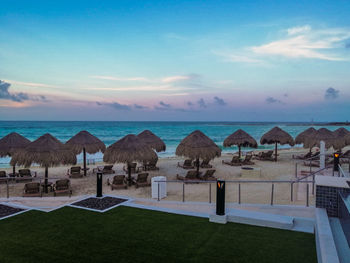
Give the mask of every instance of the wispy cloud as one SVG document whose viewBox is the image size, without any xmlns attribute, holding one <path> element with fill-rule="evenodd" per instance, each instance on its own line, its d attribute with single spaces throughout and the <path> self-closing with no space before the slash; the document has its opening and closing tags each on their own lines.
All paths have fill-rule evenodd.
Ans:
<svg viewBox="0 0 350 263">
<path fill-rule="evenodd" d="M 100 102 L 96 102 L 97 105 L 100 106 L 108 106 L 113 108 L 117 110 L 123 110 L 127 111 L 131 110 L 131 106 L 125 104 L 121 104 L 117 102 L 105 103 Z"/>
<path fill-rule="evenodd" d="M 90 76 L 90 78 L 103 80 L 120 81 L 141 81 L 146 82 L 150 81 L 149 79 L 142 77 L 120 77 L 110 76 L 96 75 L 92 75 L 94 76 Z"/>
<path fill-rule="evenodd" d="M 339 97 L 339 90 L 337 90 L 331 87 L 329 87 L 326 91 L 324 97 L 327 100 L 331 100 L 335 99 Z"/>
<path fill-rule="evenodd" d="M 200 108 L 206 108 L 207 107 L 206 103 L 203 98 L 201 98 L 197 101 L 197 105 L 198 104 Z"/>
<path fill-rule="evenodd" d="M 47 101 L 45 96 L 41 95 L 30 95 L 26 93 L 20 92 L 16 93 L 8 91 L 11 85 L 12 84 L 0 80 L 0 99 L 13 101 L 16 102 L 21 102 L 29 100 L 34 101 Z"/>
<path fill-rule="evenodd" d="M 41 83 L 25 82 L 10 80 L 5 80 L 3 81 L 16 85 L 18 85 L 32 87 L 49 88 L 55 88 L 55 86 Z"/>
<path fill-rule="evenodd" d="M 266 103 L 269 104 L 282 104 L 284 103 L 280 100 L 273 97 L 267 97 L 265 100 Z"/>
<path fill-rule="evenodd" d="M 287 30 L 288 35 L 294 35 L 302 33 L 306 33 L 310 31 L 311 29 L 312 28 L 308 25 L 306 25 L 302 26 L 289 28 Z"/>
<path fill-rule="evenodd" d="M 218 56 L 223 58 L 224 61 L 229 62 L 234 62 L 253 63 L 261 63 L 262 61 L 262 60 L 255 58 L 252 57 L 248 55 L 248 56 L 233 53 L 230 51 L 225 52 L 219 51 L 212 51 L 212 53 Z M 236 52 L 238 51 L 234 51 L 232 52 Z"/>
<path fill-rule="evenodd" d="M 216 96 L 214 98 L 214 102 L 216 105 L 223 106 L 227 105 L 227 104 L 223 99 Z"/>
</svg>

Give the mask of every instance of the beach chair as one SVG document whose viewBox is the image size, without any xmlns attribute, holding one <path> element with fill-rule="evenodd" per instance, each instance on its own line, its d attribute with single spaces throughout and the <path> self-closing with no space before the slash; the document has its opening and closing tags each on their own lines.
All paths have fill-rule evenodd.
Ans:
<svg viewBox="0 0 350 263">
<path fill-rule="evenodd" d="M 140 173 L 138 174 L 136 179 L 133 179 L 133 183 L 135 184 L 136 188 L 141 187 L 150 186 L 151 184 L 147 181 L 148 177 L 149 174 L 147 173 Z"/>
<path fill-rule="evenodd" d="M 125 175 L 115 175 L 113 178 L 113 180 L 111 184 L 108 178 L 107 181 L 107 185 L 111 185 L 111 190 L 120 189 L 127 189 L 127 183 Z"/>
<path fill-rule="evenodd" d="M 101 171 L 102 171 L 103 174 L 114 174 L 115 172 L 113 169 L 113 165 L 104 165 Z"/>
<path fill-rule="evenodd" d="M 6 183 L 7 178 L 6 171 L 0 171 L 0 183 Z"/>
<path fill-rule="evenodd" d="M 80 166 L 73 166 L 75 167 L 71 167 L 68 171 L 68 176 L 71 178 L 81 178 L 85 175 L 81 172 L 82 170 Z"/>
<path fill-rule="evenodd" d="M 253 156 L 252 154 L 248 154 L 244 157 L 246 158 L 240 163 L 243 165 L 254 165 L 255 163 L 251 161 L 251 160 Z"/>
<path fill-rule="evenodd" d="M 305 154 L 296 155 L 292 155 L 292 158 L 295 159 L 303 160 L 311 158 L 313 154 L 311 153 L 313 152 L 308 151 L 310 152 L 308 152 Z"/>
<path fill-rule="evenodd" d="M 156 159 L 154 160 L 153 160 L 149 162 L 145 162 L 143 163 L 144 169 L 145 171 L 154 170 L 159 170 L 159 167 L 156 166 L 158 160 Z"/>
<path fill-rule="evenodd" d="M 18 173 L 18 177 L 16 177 L 16 182 L 31 182 L 33 176 L 36 177 L 36 172 L 33 173 L 29 170 L 31 169 L 19 169 Z"/>
<path fill-rule="evenodd" d="M 137 163 L 135 162 L 132 163 L 125 166 L 123 166 L 123 170 L 127 173 L 128 173 L 128 168 L 132 169 L 131 170 L 131 173 L 136 173 L 140 170 L 137 168 Z"/>
<path fill-rule="evenodd" d="M 24 186 L 24 190 L 23 197 L 41 197 L 42 195 L 40 185 L 41 184 L 36 182 L 32 182 L 30 183 L 26 183 Z"/>
<path fill-rule="evenodd" d="M 184 169 L 193 169 L 194 167 L 193 163 L 192 165 L 192 160 L 190 159 L 186 159 L 182 165 L 179 161 L 178 163 L 178 167 L 180 167 Z"/>
<path fill-rule="evenodd" d="M 260 152 L 256 157 L 256 159 L 263 161 L 274 161 L 273 155 L 273 151 L 271 149 L 270 151 L 264 152 Z"/>
<path fill-rule="evenodd" d="M 212 168 L 212 165 L 209 164 L 210 160 L 203 160 L 201 164 L 200 165 L 201 168 Z"/>
<path fill-rule="evenodd" d="M 210 170 L 206 170 L 206 171 L 203 175 L 199 176 L 199 179 L 207 181 L 215 181 L 218 179 L 212 175 L 214 174 L 216 170 L 214 169 L 208 169 Z"/>
<path fill-rule="evenodd" d="M 182 176 L 178 174 L 177 173 L 177 178 L 178 180 L 187 181 L 198 180 L 198 177 L 202 176 L 201 175 L 201 171 L 197 178 L 197 171 L 195 170 L 189 170 L 186 175 L 187 176 Z"/>
<path fill-rule="evenodd" d="M 238 155 L 234 155 L 230 161 L 222 160 L 222 164 L 226 164 L 232 166 L 240 166 L 241 164 L 240 159 Z"/>
<path fill-rule="evenodd" d="M 70 182 L 70 180 L 68 179 L 59 179 L 61 180 L 57 180 L 54 185 L 54 196 L 56 196 L 58 194 L 69 194 L 69 197 L 71 197 L 72 193 Z"/>
</svg>

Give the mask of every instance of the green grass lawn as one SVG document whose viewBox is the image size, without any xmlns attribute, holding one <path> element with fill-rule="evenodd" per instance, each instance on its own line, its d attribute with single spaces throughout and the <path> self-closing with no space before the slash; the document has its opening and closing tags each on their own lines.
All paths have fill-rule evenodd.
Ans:
<svg viewBox="0 0 350 263">
<path fill-rule="evenodd" d="M 105 213 L 99 213 L 67 207 L 48 213 L 32 211 L 0 221 L 0 262 L 51 262 L 160 262 L 164 263 L 171 262 L 270 262 L 306 262 L 311 263 L 316 261 L 316 255 L 314 235 L 289 231 L 230 223 L 223 225 L 211 223 L 206 219 L 125 207 L 120 206 Z"/>
</svg>

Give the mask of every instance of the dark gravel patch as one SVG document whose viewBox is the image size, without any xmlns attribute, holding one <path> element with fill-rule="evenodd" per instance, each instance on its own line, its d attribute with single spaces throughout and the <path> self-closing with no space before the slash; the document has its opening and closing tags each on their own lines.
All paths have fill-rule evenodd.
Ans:
<svg viewBox="0 0 350 263">
<path fill-rule="evenodd" d="M 102 211 L 109 208 L 121 203 L 122 203 L 128 200 L 126 199 L 124 199 L 112 197 L 107 197 L 99 198 L 91 197 L 78 202 L 73 203 L 72 205 L 77 206 L 93 209 L 99 210 Z"/>
<path fill-rule="evenodd" d="M 24 209 L 16 208 L 9 206 L 1 204 L 0 205 L 0 218 L 2 218 L 16 213 L 26 210 Z"/>
</svg>

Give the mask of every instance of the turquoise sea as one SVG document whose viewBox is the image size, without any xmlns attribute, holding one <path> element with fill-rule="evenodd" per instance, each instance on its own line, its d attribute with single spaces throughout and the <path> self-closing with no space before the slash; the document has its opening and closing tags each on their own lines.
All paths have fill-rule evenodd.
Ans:
<svg viewBox="0 0 350 263">
<path fill-rule="evenodd" d="M 11 132 L 16 132 L 26 137 L 31 140 L 34 140 L 45 133 L 50 133 L 63 142 L 65 142 L 74 135 L 82 130 L 86 130 L 101 139 L 107 146 L 113 143 L 129 133 L 137 134 L 146 129 L 150 130 L 164 140 L 167 146 L 166 152 L 159 153 L 159 157 L 163 157 L 174 156 L 176 147 L 183 138 L 193 131 L 199 129 L 212 139 L 216 144 L 223 148 L 224 152 L 232 152 L 237 150 L 237 148 L 224 148 L 222 147 L 223 141 L 226 137 L 238 129 L 243 129 L 255 138 L 259 142 L 261 136 L 276 125 L 288 132 L 294 137 L 303 130 L 313 126 L 309 123 L 283 123 L 261 122 L 117 122 L 106 122 L 88 121 L 84 122 L 76 121 L 0 121 L 0 138 Z M 339 129 L 339 126 L 322 126 L 316 123 L 314 127 L 317 128 L 325 127 L 331 130 Z M 10 160 L 9 158 L 0 158 L 0 166 L 7 166 Z M 98 153 L 87 158 L 102 159 L 102 154 Z M 258 147 L 261 149 L 273 148 L 273 146 L 264 145 Z M 78 163 L 82 158 L 81 154 L 78 158 Z"/>
</svg>

